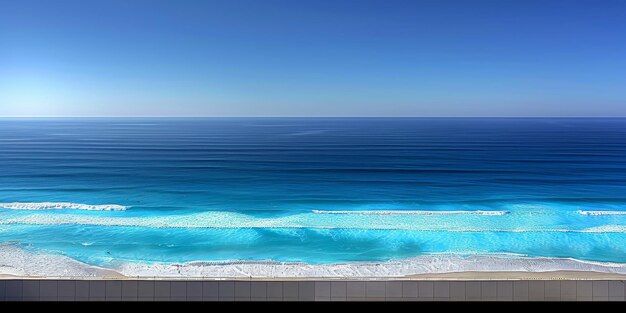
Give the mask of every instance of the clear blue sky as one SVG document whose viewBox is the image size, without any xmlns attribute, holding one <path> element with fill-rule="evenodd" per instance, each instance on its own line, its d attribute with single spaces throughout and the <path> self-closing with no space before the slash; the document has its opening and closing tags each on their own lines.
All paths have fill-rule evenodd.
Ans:
<svg viewBox="0 0 626 313">
<path fill-rule="evenodd" d="M 287 1 L 129 0 L 50 1 L 0 0 L 0 116 L 626 116 L 626 1 L 470 0 L 442 1 L 353 1 L 291 0 Z"/>
</svg>

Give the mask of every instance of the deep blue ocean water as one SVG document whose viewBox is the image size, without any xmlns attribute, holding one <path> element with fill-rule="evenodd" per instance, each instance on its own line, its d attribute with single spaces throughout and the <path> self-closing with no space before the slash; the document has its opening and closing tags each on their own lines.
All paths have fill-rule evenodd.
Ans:
<svg viewBox="0 0 626 313">
<path fill-rule="evenodd" d="M 400 259 L 428 253 L 505 253 L 626 263 L 626 119 L 508 119 L 328 118 L 68 119 L 0 119 L 0 242 L 16 242 L 27 249 L 64 254 L 87 263 L 101 265 L 117 261 L 162 261 L 265 260 L 322 263 Z"/>
</svg>

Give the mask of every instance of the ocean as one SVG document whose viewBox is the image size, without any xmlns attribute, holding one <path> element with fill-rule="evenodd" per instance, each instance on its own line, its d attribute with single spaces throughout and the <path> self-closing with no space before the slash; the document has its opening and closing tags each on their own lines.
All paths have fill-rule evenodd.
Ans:
<svg viewBox="0 0 626 313">
<path fill-rule="evenodd" d="M 475 256 L 506 256 L 510 258 L 547 258 L 626 264 L 626 119 L 610 118 L 162 118 L 0 118 L 0 241 L 5 247 L 18 248 L 31 253 L 62 256 L 85 264 L 115 269 L 125 264 L 184 264 L 188 262 L 299 262 L 310 265 L 362 262 L 387 262 L 434 255 Z M 7 251 L 0 259 L 11 259 Z"/>
</svg>

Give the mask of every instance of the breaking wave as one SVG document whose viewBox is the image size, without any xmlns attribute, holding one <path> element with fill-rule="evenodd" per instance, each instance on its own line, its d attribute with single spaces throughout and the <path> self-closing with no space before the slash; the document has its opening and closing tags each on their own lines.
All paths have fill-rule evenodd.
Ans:
<svg viewBox="0 0 626 313">
<path fill-rule="evenodd" d="M 487 211 L 479 210 L 441 211 L 410 210 L 371 210 L 353 211 L 345 210 L 341 211 L 325 210 L 312 210 L 313 213 L 318 214 L 343 214 L 366 215 L 475 215 L 496 216 L 500 216 L 510 213 L 507 211 Z"/>
<path fill-rule="evenodd" d="M 557 224 L 548 225 L 538 221 L 532 223 L 528 220 L 519 221 L 511 223 L 515 216 L 505 220 L 495 219 L 485 219 L 477 215 L 334 215 L 320 215 L 316 213 L 307 213 L 278 217 L 258 217 L 238 213 L 218 211 L 213 211 L 194 214 L 141 217 L 126 217 L 39 213 L 24 215 L 12 215 L 8 214 L 0 215 L 0 225 L 22 224 L 29 225 L 79 225 L 160 228 L 255 229 L 339 229 L 384 230 L 431 231 L 454 232 L 507 232 L 514 233 L 537 232 L 617 233 L 626 233 L 626 226 L 620 225 L 597 225 L 585 228 L 565 228 Z"/>
<path fill-rule="evenodd" d="M 624 225 L 601 225 L 603 226 L 599 226 L 590 228 L 584 230 L 584 232 L 593 233 L 626 233 L 626 226 Z"/>
<path fill-rule="evenodd" d="M 577 212 L 578 214 L 594 216 L 611 215 L 626 215 L 626 211 L 592 211 L 578 210 Z"/>
<path fill-rule="evenodd" d="M 122 211 L 127 209 L 129 207 L 120 205 L 112 204 L 95 205 L 75 203 L 65 202 L 14 202 L 10 203 L 0 203 L 0 208 L 15 210 L 60 210 L 64 209 L 77 210 L 102 211 Z"/>
</svg>

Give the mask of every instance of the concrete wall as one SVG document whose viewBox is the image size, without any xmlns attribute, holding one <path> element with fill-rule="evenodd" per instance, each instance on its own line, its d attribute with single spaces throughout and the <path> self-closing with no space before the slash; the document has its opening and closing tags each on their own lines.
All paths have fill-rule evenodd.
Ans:
<svg viewBox="0 0 626 313">
<path fill-rule="evenodd" d="M 625 281 L 449 281 L 260 281 L 141 280 L 0 280 L 0 301 L 135 301 L 327 301 L 503 301 L 625 301 Z"/>
</svg>

